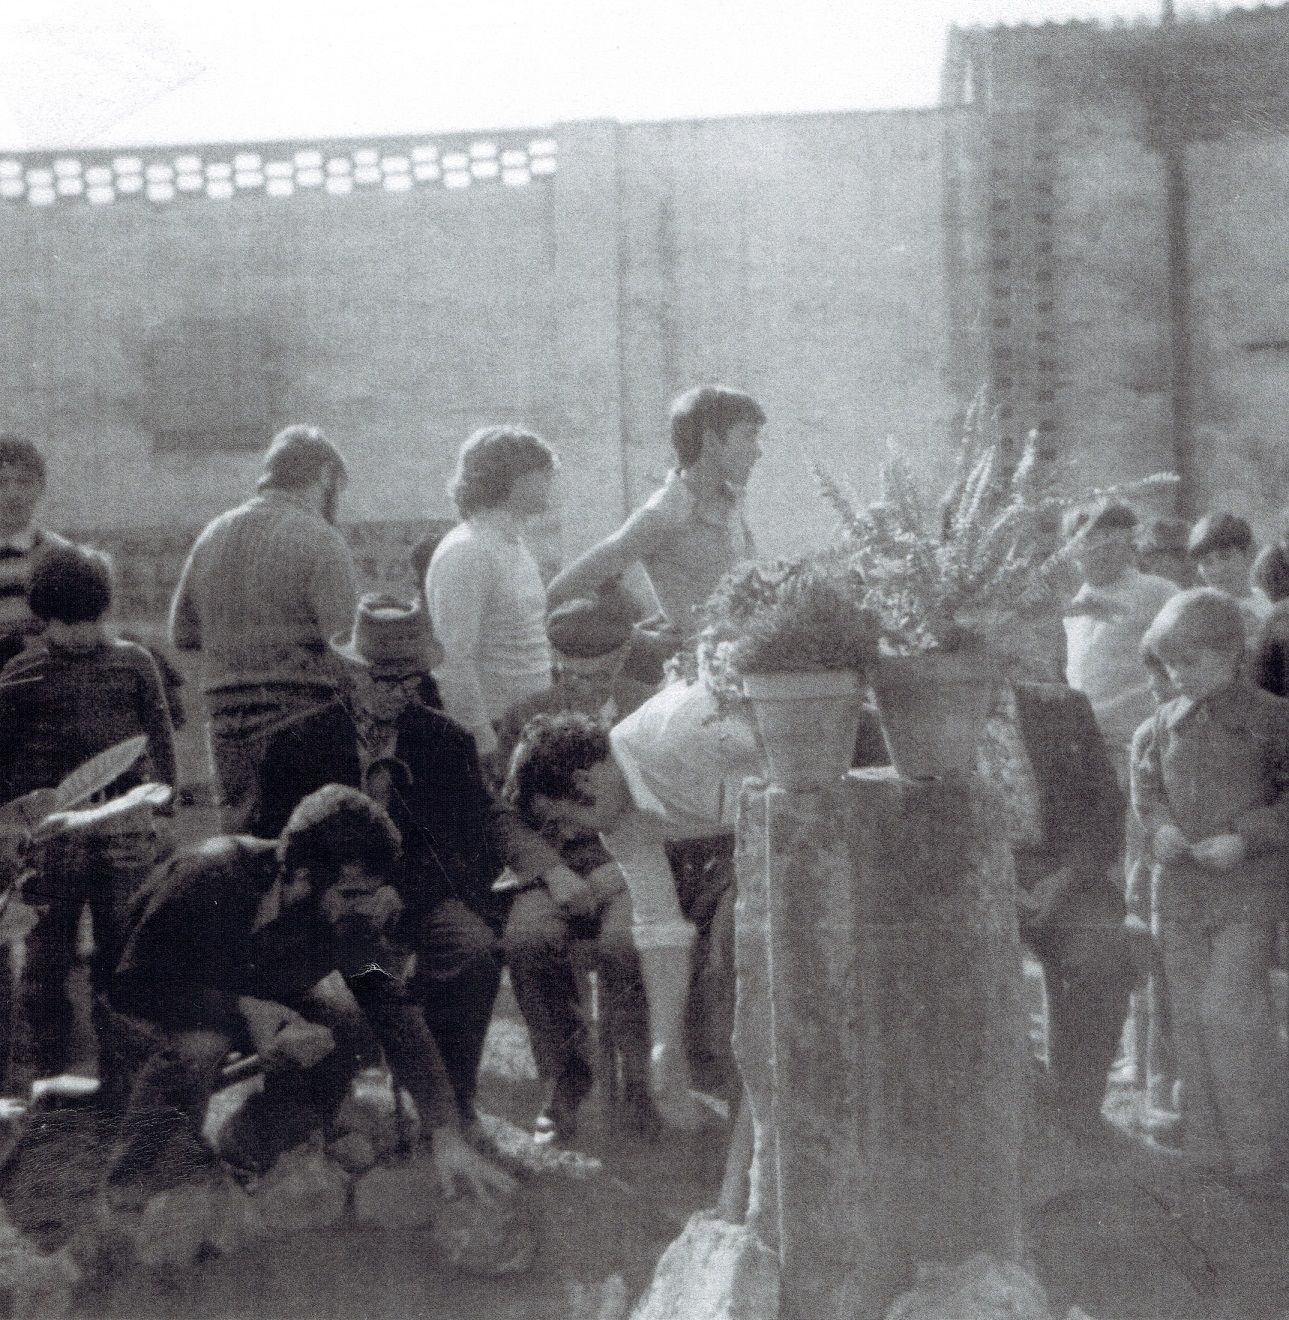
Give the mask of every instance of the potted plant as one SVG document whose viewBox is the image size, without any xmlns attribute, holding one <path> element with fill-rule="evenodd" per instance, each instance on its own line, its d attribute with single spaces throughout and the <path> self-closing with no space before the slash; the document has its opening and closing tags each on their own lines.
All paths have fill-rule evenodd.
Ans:
<svg viewBox="0 0 1289 1320">
<path fill-rule="evenodd" d="M 992 416 L 980 397 L 969 411 L 952 481 L 939 502 L 932 502 L 919 486 L 904 455 L 893 447 L 882 469 L 881 499 L 864 508 L 852 489 L 814 464 L 821 491 L 841 520 L 837 547 L 863 582 L 862 603 L 880 619 L 883 651 L 871 679 L 893 763 L 905 777 L 920 778 L 972 770 L 996 685 L 1032 668 L 1044 632 L 1053 637 L 1075 585 L 1067 547 L 1058 537 L 1061 512 L 1101 499 L 1139 493 L 1176 483 L 1174 474 L 1158 474 L 1122 486 L 1057 495 L 1054 474 L 1039 460 L 1036 434 L 1031 432 L 1019 462 L 1010 468 Z"/>
<path fill-rule="evenodd" d="M 835 780 L 850 768 L 869 669 L 877 656 L 879 628 L 876 616 L 863 604 L 861 586 L 847 557 L 831 553 L 798 559 L 747 563 L 728 575 L 704 609 L 705 626 L 696 647 L 696 671 L 712 689 L 722 712 L 746 699 L 752 705 L 766 753 L 771 781 L 787 788 L 813 788 Z"/>
</svg>

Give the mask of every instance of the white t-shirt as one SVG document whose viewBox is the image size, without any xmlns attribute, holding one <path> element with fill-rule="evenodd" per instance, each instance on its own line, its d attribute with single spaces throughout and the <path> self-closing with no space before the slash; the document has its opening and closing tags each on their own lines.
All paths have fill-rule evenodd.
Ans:
<svg viewBox="0 0 1289 1320">
<path fill-rule="evenodd" d="M 1153 704 L 1139 648 L 1142 637 L 1161 608 L 1179 589 L 1172 581 L 1131 568 L 1112 586 L 1096 588 L 1084 585 L 1073 599 L 1075 607 L 1092 596 L 1111 603 L 1120 611 L 1109 621 L 1082 616 L 1066 617 L 1067 651 L 1066 675 L 1070 686 L 1087 694 L 1107 743 L 1114 749 L 1126 749 L 1139 725 L 1151 714 Z"/>
<path fill-rule="evenodd" d="M 616 725 L 609 733 L 614 757 L 627 783 L 634 808 L 603 842 L 622 869 L 632 896 L 638 945 L 671 942 L 668 936 L 683 920 L 663 843 L 671 840 L 711 836 L 734 830 L 742 781 L 764 774 L 764 761 L 751 723 L 740 717 L 715 718 L 715 701 L 703 684 L 679 682 L 669 685 Z"/>
</svg>

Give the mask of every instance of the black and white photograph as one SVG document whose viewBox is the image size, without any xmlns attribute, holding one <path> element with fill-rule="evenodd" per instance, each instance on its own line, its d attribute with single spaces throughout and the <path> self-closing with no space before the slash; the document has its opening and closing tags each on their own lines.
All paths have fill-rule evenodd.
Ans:
<svg viewBox="0 0 1289 1320">
<path fill-rule="evenodd" d="M 1171 0 L 491 0 L 413 5 L 403 0 L 9 0 L 0 10 L 0 1320 L 1287 1320 L 1289 1280 L 1289 5 Z"/>
</svg>

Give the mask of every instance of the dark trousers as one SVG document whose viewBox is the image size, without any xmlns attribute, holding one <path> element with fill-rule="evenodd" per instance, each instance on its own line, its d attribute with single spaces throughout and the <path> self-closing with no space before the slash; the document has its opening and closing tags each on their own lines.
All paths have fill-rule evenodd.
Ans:
<svg viewBox="0 0 1289 1320">
<path fill-rule="evenodd" d="M 55 840 L 46 848 L 37 877 L 29 882 L 23 897 L 40 911 L 37 922 L 27 936 L 19 996 L 26 1031 L 22 1033 L 21 1067 L 39 1077 L 62 1073 L 68 1066 L 75 1014 L 67 982 L 77 959 L 79 929 L 83 912 L 88 906 L 93 926 L 94 954 L 90 969 L 92 992 L 103 991 L 121 951 L 123 909 L 134 887 L 145 877 L 148 868 L 113 865 L 92 841 Z M 102 1037 L 103 1027 L 95 1010 L 95 1026 Z"/>
<path fill-rule="evenodd" d="M 458 899 L 447 899 L 437 905 L 423 924 L 419 939 L 416 996 L 423 1008 L 425 1022 L 439 1048 L 460 1116 L 468 1124 L 473 1118 L 479 1068 L 501 976 L 498 939 L 486 922 Z"/>
<path fill-rule="evenodd" d="M 1096 884 L 1071 896 L 1051 923 L 1040 930 L 1022 928 L 1021 936 L 1042 965 L 1048 998 L 1049 1069 L 1055 1086 L 1057 1104 L 1063 1116 L 1078 1123 L 1096 1121 L 1103 1103 L 1108 1072 L 1115 1058 L 1137 972 L 1123 924 L 1123 900 L 1107 881 L 1103 890 Z"/>
<path fill-rule="evenodd" d="M 649 1031 L 639 962 L 632 938 L 630 898 L 617 867 L 610 864 L 586 877 L 592 891 L 584 909 L 572 914 L 559 909 L 543 885 L 527 890 L 516 897 L 504 935 L 504 947 L 516 999 L 527 1025 L 539 1075 L 549 1083 L 575 1084 L 590 1081 L 592 1072 L 586 1020 L 570 955 L 573 941 L 586 941 L 601 989 L 606 1035 L 621 1052 L 626 1086 L 644 1088 L 649 1048 Z"/>
<path fill-rule="evenodd" d="M 136 1067 L 109 1172 L 109 1182 L 124 1186 L 141 1181 L 155 1189 L 181 1180 L 196 1159 L 208 1158 L 199 1139 L 206 1105 L 222 1083 L 222 1065 L 231 1050 L 248 1052 L 254 1048 L 244 1030 L 197 1026 L 167 1026 L 113 1013 L 114 1040 L 122 1056 L 131 1055 Z M 219 1134 L 219 1145 L 243 1167 L 266 1171 L 280 1155 L 328 1122 L 348 1094 L 355 1073 L 380 1061 L 380 1047 L 363 1011 L 338 977 L 331 977 L 286 1004 L 310 1021 L 329 1027 L 336 1041 L 336 1049 L 311 1068 L 277 1065 L 265 1074 L 262 1091 L 252 1093 Z"/>
</svg>

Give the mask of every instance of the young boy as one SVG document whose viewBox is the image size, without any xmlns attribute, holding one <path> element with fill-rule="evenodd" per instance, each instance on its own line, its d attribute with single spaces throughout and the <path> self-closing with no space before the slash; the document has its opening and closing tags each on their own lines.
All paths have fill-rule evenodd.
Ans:
<svg viewBox="0 0 1289 1320">
<path fill-rule="evenodd" d="M 1194 564 L 1204 585 L 1225 592 L 1238 602 L 1251 637 L 1270 611 L 1270 602 L 1251 588 L 1251 569 L 1256 549 L 1250 525 L 1244 519 L 1225 512 L 1219 512 L 1202 517 L 1192 529 L 1187 544 L 1187 554 Z"/>
<path fill-rule="evenodd" d="M 755 549 L 742 512 L 743 492 L 761 452 L 758 437 L 766 418 L 762 407 L 746 393 L 719 386 L 701 386 L 677 397 L 671 408 L 671 440 L 677 462 L 664 483 L 617 531 L 589 550 L 554 578 L 547 589 L 551 608 L 573 598 L 591 598 L 604 582 L 642 564 L 667 626 L 659 632 L 658 650 L 663 659 L 698 628 L 696 614 L 723 576 L 739 562 L 755 557 Z"/>
<path fill-rule="evenodd" d="M 160 678 L 149 652 L 132 642 L 109 639 L 103 623 L 113 597 L 110 563 L 102 553 L 86 547 L 67 545 L 48 549 L 33 566 L 27 600 L 32 614 L 43 627 L 42 636 L 0 670 L 0 800 L 7 801 L 39 788 L 53 787 L 84 761 L 133 735 L 147 735 L 145 761 L 108 788 L 108 797 L 151 779 L 175 785 L 175 760 L 172 727 Z M 146 865 L 121 864 L 92 841 L 83 848 L 50 850 L 40 879 L 24 892 L 42 911 L 28 939 L 21 994 L 31 1038 L 34 1066 L 43 1077 L 65 1070 L 73 1012 L 64 985 L 75 959 L 79 918 L 87 902 L 93 915 L 96 951 L 92 972 L 95 989 L 103 989 L 115 959 L 120 908 Z"/>
<path fill-rule="evenodd" d="M 1289 703 L 1253 687 L 1244 675 L 1245 629 L 1238 604 L 1224 592 L 1197 588 L 1180 594 L 1166 604 L 1143 637 L 1141 650 L 1158 658 L 1179 695 L 1163 704 L 1135 735 L 1131 759 L 1132 801 L 1159 867 L 1157 897 L 1164 965 L 1172 1011 L 1178 1067 L 1185 1093 L 1184 1148 L 1196 1161 L 1243 1179 L 1263 1179 L 1270 1169 L 1276 1047 L 1266 977 L 1277 894 L 1289 855 Z"/>
</svg>

